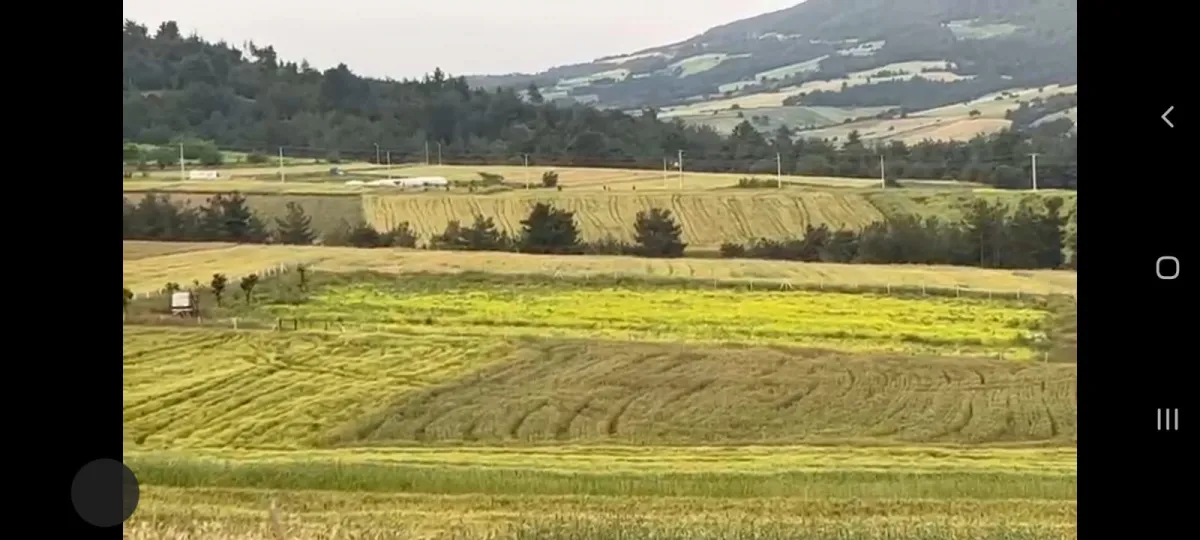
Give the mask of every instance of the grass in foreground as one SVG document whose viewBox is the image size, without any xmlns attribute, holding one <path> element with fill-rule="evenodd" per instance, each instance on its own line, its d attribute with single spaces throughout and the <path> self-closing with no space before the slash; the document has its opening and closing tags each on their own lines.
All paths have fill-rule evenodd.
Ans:
<svg viewBox="0 0 1200 540">
<path fill-rule="evenodd" d="M 214 488 L 177 488 L 149 486 L 144 489 L 138 511 L 125 529 L 131 538 L 333 538 L 509 538 L 602 539 L 725 538 L 909 539 L 916 540 L 1074 538 L 1075 501 L 1019 499 L 1014 500 L 832 499 L 818 500 L 799 498 L 720 499 L 689 497 L 632 497 L 397 494 Z"/>
<path fill-rule="evenodd" d="M 288 331 L 284 332 L 126 326 L 124 338 L 125 424 L 129 449 L 230 447 L 301 448 L 327 444 L 595 444 L 898 443 L 1003 443 L 1074 444 L 1076 367 L 1072 364 L 1030 364 L 1012 361 L 913 357 L 891 358 L 865 357 L 812 350 L 488 337 Z M 727 454 L 720 460 L 760 460 L 747 451 L 742 458 Z M 663 460 L 659 454 L 629 458 L 633 461 Z M 757 470 L 773 470 L 774 462 Z"/>
<path fill-rule="evenodd" d="M 608 256 L 552 256 L 483 252 L 446 252 L 394 249 L 363 249 L 314 246 L 238 245 L 218 252 L 208 249 L 222 244 L 204 244 L 125 241 L 126 251 L 175 250 L 179 252 L 123 261 L 124 284 L 136 292 L 157 292 L 168 280 L 186 285 L 197 279 L 206 284 L 217 271 L 233 277 L 284 264 L 310 263 L 317 270 L 336 272 L 370 271 L 395 274 L 406 273 L 458 274 L 466 272 L 486 272 L 492 274 L 584 278 L 666 278 L 699 283 L 755 283 L 759 286 L 777 289 L 785 283 L 798 287 L 860 288 L 906 288 L 953 294 L 955 289 L 990 291 L 1000 294 L 1020 293 L 1030 295 L 1061 294 L 1075 296 L 1077 277 L 1076 272 L 1044 270 L 1020 271 L 963 267 L 907 265 L 868 265 L 720 259 L 654 259 Z"/>
</svg>

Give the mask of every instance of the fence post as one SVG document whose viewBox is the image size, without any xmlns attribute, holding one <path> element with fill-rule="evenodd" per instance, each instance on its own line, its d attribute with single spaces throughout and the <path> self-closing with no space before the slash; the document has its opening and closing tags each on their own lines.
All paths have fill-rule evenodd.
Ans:
<svg viewBox="0 0 1200 540">
<path fill-rule="evenodd" d="M 961 298 L 961 290 L 959 286 L 957 284 L 955 287 L 956 298 Z"/>
<path fill-rule="evenodd" d="M 926 286 L 924 282 L 922 282 L 921 285 L 921 293 L 923 296 L 926 295 L 927 291 L 926 290 Z"/>
</svg>

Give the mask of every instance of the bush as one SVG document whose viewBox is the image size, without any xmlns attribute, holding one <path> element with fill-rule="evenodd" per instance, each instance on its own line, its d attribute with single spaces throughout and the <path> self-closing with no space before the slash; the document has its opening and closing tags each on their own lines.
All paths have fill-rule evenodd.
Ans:
<svg viewBox="0 0 1200 540">
<path fill-rule="evenodd" d="M 746 254 L 746 250 L 744 246 L 734 243 L 723 243 L 720 247 L 720 256 L 723 258 L 743 258 Z"/>
</svg>

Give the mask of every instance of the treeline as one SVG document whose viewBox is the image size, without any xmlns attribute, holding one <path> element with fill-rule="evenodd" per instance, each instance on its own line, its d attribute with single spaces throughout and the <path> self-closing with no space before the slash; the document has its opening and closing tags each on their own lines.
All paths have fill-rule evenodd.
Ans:
<svg viewBox="0 0 1200 540">
<path fill-rule="evenodd" d="M 248 209 L 244 197 L 235 193 L 215 195 L 199 207 L 180 205 L 164 195 L 148 194 L 136 204 L 123 200 L 123 238 L 128 240 L 211 241 L 305 245 L 317 243 L 365 248 L 405 247 L 444 250 L 495 251 L 564 255 L 581 254 L 630 255 L 648 257 L 685 257 L 687 245 L 682 239 L 682 230 L 669 210 L 653 208 L 638 213 L 633 223 L 634 242 L 627 242 L 611 237 L 592 242 L 583 241 L 573 213 L 538 202 L 521 224 L 521 230 L 512 234 L 498 229 L 491 217 L 476 216 L 471 224 L 452 221 L 424 244 L 406 221 L 387 231 L 378 231 L 366 223 L 346 224 L 320 235 L 312 228 L 311 219 L 297 203 L 288 203 L 286 215 L 269 224 Z M 1003 204 L 977 200 L 963 209 L 963 218 L 956 222 L 910 216 L 873 224 L 861 231 L 831 230 L 826 226 L 810 227 L 793 239 L 760 239 L 745 245 L 728 242 L 719 249 L 721 257 L 878 264 L 938 264 L 1000 268 L 1075 268 L 1075 214 L 1065 215 L 1062 199 L 1029 197 L 1011 213 Z"/>
<path fill-rule="evenodd" d="M 377 160 L 390 153 L 391 162 L 424 162 L 434 148 L 444 164 L 520 163 L 524 154 L 537 165 L 626 167 L 661 170 L 664 158 L 673 159 L 683 151 L 686 169 L 701 172 L 775 172 L 778 153 L 784 173 L 879 178 L 879 155 L 884 155 L 889 173 L 898 177 L 974 181 L 1006 188 L 1029 187 L 1029 153 L 1039 153 L 1039 184 L 1047 188 L 1076 186 L 1077 141 L 1073 135 L 1013 132 L 961 142 L 890 143 L 882 148 L 870 147 L 854 136 L 846 140 L 793 140 L 795 131 L 784 125 L 765 135 L 745 121 L 728 135 L 703 126 L 689 126 L 680 120 L 660 121 L 654 109 L 635 115 L 583 106 L 557 106 L 534 94 L 527 98 L 510 89 L 471 89 L 463 77 L 450 77 L 438 69 L 422 80 L 383 81 L 359 77 L 343 64 L 320 73 L 306 64 L 283 61 L 272 47 L 248 46 L 249 51 L 180 35 L 177 23 L 166 21 L 153 32 L 131 20 L 123 26 L 123 140 L 161 147 L 154 159 L 171 160 L 180 140 L 206 140 L 222 148 L 246 149 L 256 156 L 274 156 L 282 146 L 298 157 Z"/>
<path fill-rule="evenodd" d="M 977 200 L 963 210 L 963 218 L 956 222 L 930 217 L 904 216 L 872 224 L 861 231 L 831 230 L 825 225 L 810 227 L 799 238 L 787 240 L 760 239 L 747 245 L 726 244 L 721 247 L 721 256 L 819 262 L 882 264 L 918 264 L 972 266 L 988 268 L 1037 269 L 1076 268 L 1076 228 L 1069 226 L 1073 216 L 1064 215 L 1062 199 L 1050 198 L 1043 203 L 1032 199 L 1022 202 L 1015 213 L 1009 214 L 1003 205 Z"/>
</svg>

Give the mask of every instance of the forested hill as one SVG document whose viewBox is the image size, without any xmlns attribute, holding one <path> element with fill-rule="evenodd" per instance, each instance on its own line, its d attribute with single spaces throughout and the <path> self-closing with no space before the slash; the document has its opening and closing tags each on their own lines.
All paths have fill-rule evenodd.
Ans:
<svg viewBox="0 0 1200 540">
<path fill-rule="evenodd" d="M 579 106 L 560 106 L 522 97 L 510 90 L 471 89 L 462 77 L 450 77 L 437 70 L 422 80 L 384 81 L 358 77 L 345 64 L 320 72 L 301 62 L 284 60 L 271 46 L 249 45 L 247 51 L 181 34 L 176 23 L 167 21 L 153 31 L 131 20 L 123 25 L 123 135 L 126 141 L 163 145 L 185 137 L 211 140 L 221 147 L 273 154 L 277 147 L 287 147 L 289 153 L 374 157 L 376 145 L 391 152 L 393 161 L 423 159 L 427 143 L 440 146 L 445 162 L 519 163 L 523 153 L 538 163 L 661 168 L 663 158 L 684 151 L 688 170 L 775 172 L 776 153 L 781 154 L 785 173 L 878 177 L 878 153 L 887 155 L 889 173 L 903 177 L 972 180 L 1010 187 L 1026 187 L 1030 152 L 1038 151 L 1041 186 L 1075 185 L 1076 136 L 1040 126 L 966 142 L 903 144 L 895 141 L 877 152 L 853 135 L 840 141 L 793 140 L 786 125 L 762 135 L 745 121 L 730 134 L 658 120 L 653 111 L 637 116 Z"/>
</svg>

